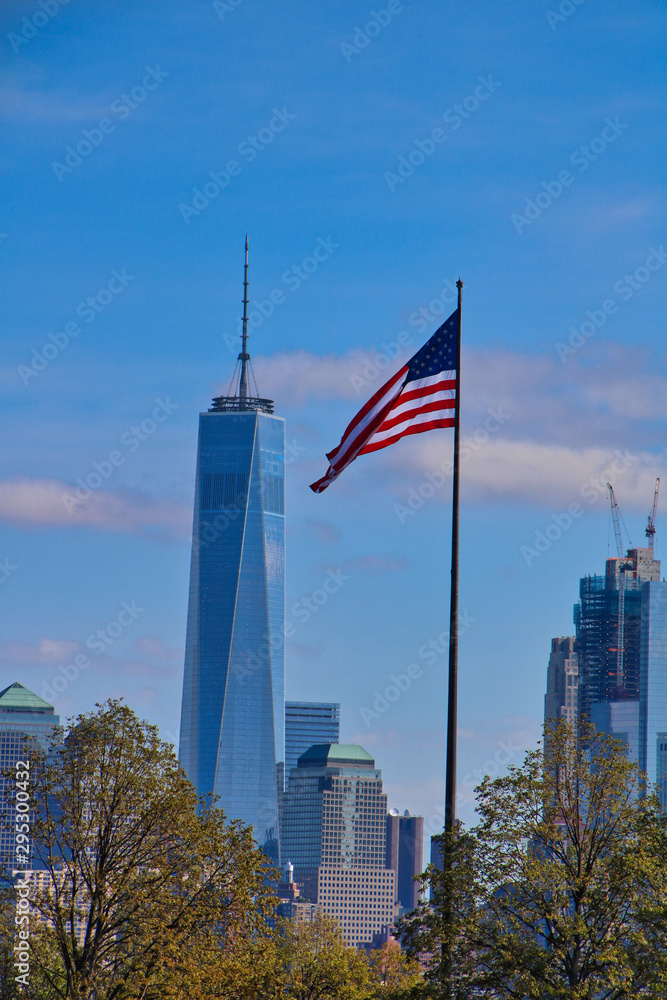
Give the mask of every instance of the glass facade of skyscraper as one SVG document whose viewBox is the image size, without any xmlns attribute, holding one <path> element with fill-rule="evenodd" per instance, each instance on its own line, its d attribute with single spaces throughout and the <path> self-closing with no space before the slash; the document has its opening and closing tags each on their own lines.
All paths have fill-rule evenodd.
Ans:
<svg viewBox="0 0 667 1000">
<path fill-rule="evenodd" d="M 285 777 L 289 780 L 290 771 L 297 766 L 298 758 L 314 744 L 338 743 L 340 734 L 340 703 L 293 702 L 289 700 L 285 705 Z"/>
<path fill-rule="evenodd" d="M 636 699 L 626 701 L 613 701 L 601 703 L 594 703 L 591 707 L 591 721 L 597 729 L 625 743 L 627 750 L 628 759 L 634 762 L 639 762 L 640 756 L 641 739 L 639 717 L 639 703 Z"/>
<path fill-rule="evenodd" d="M 31 760 L 31 745 L 43 751 L 48 749 L 51 736 L 61 723 L 52 705 L 17 682 L 0 692 L 0 866 L 3 872 L 11 871 L 16 865 L 15 800 L 8 793 L 9 782 L 3 773 L 13 771 L 17 761 Z M 34 756 L 31 762 L 33 770 L 37 763 Z M 30 863 L 35 864 L 32 852 L 32 843 Z"/>
<path fill-rule="evenodd" d="M 216 796 L 228 819 L 240 819 L 253 826 L 255 838 L 273 861 L 279 861 L 278 796 L 282 792 L 284 749 L 284 549 L 284 420 L 271 414 L 270 401 L 254 400 L 247 402 L 220 397 L 225 407 L 200 414 L 188 615 L 179 758 L 199 794 Z"/>
<path fill-rule="evenodd" d="M 423 857 L 424 816 L 411 816 L 407 810 L 402 816 L 395 810 L 391 810 L 387 817 L 386 860 L 386 867 L 395 870 L 396 902 L 401 909 L 408 912 L 416 908 L 420 898 L 420 884 L 414 879 L 424 871 Z"/>
<path fill-rule="evenodd" d="M 599 730 L 617 738 L 626 744 L 629 759 L 637 762 L 658 792 L 663 812 L 667 815 L 667 582 L 660 582 L 660 561 L 655 559 L 653 548 L 628 549 L 626 556 L 607 560 L 605 576 L 587 576 L 580 581 L 580 601 L 575 607 L 576 638 L 568 637 L 553 640 L 548 676 L 545 718 L 565 717 L 576 722 L 576 715 L 570 716 L 567 681 L 568 663 L 572 674 L 571 684 L 579 683 L 579 717 L 591 721 Z"/>
<path fill-rule="evenodd" d="M 651 582 L 643 584 L 642 591 L 641 644 L 642 654 L 642 667 L 639 704 L 640 747 L 639 762 L 648 775 L 650 781 L 656 785 L 663 811 L 667 814 L 667 582 Z"/>
</svg>

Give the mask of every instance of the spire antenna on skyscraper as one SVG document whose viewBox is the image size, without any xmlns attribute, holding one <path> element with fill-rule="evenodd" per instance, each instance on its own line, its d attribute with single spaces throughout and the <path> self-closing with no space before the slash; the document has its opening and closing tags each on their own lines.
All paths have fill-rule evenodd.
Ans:
<svg viewBox="0 0 667 1000">
<path fill-rule="evenodd" d="M 239 384 L 239 398 L 243 404 L 246 402 L 248 397 L 247 366 L 250 360 L 250 356 L 247 351 L 247 341 L 248 333 L 247 329 L 248 321 L 248 252 L 249 246 L 248 235 L 246 232 L 245 245 L 244 280 L 243 316 L 242 319 L 242 351 L 237 357 L 241 364 L 241 368 Z"/>
<path fill-rule="evenodd" d="M 249 240 L 247 233 L 245 239 L 243 314 L 241 321 L 241 337 L 242 343 L 227 395 L 214 398 L 209 412 L 244 411 L 255 410 L 271 414 L 275 411 L 273 401 L 260 397 L 248 348 L 248 327 L 249 321 L 248 308 L 249 304 L 248 297 Z M 255 396 L 249 394 L 249 372 L 251 376 L 255 390 Z"/>
</svg>

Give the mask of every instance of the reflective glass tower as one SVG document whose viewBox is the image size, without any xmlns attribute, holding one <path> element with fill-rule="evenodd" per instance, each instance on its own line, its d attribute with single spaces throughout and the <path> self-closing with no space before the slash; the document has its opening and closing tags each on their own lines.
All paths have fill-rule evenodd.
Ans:
<svg viewBox="0 0 667 1000">
<path fill-rule="evenodd" d="M 646 582 L 642 588 L 642 609 L 641 632 L 642 669 L 640 686 L 639 709 L 639 764 L 648 774 L 650 781 L 656 786 L 663 812 L 667 815 L 667 582 Z"/>
<path fill-rule="evenodd" d="M 649 547 L 629 549 L 624 557 L 607 559 L 605 576 L 587 576 L 580 580 L 580 600 L 573 610 L 577 636 L 552 639 L 552 653 L 549 665 L 545 718 L 565 718 L 574 723 L 578 716 L 591 722 L 601 731 L 626 743 L 628 757 L 639 764 L 657 790 L 663 811 L 667 816 L 667 581 L 660 581 L 661 565 L 654 555 L 651 536 Z"/>
<path fill-rule="evenodd" d="M 30 759 L 32 744 L 44 751 L 48 749 L 51 736 L 61 723 L 53 706 L 18 682 L 14 682 L 0 692 L 0 874 L 20 867 L 17 861 L 15 819 L 15 799 L 7 794 L 8 782 L 4 772 L 13 771 L 16 761 Z M 33 846 L 31 842 L 30 848 L 31 852 L 28 867 L 43 867 L 32 855 Z M 36 764 L 33 758 L 33 770 Z"/>
<path fill-rule="evenodd" d="M 179 759 L 199 794 L 219 796 L 217 804 L 230 820 L 239 819 L 253 826 L 255 839 L 273 861 L 279 862 L 278 800 L 284 786 L 284 420 L 273 415 L 273 401 L 249 395 L 250 356 L 247 352 L 247 240 L 242 345 L 229 396 L 215 398 L 210 411 L 200 414 Z"/>
<path fill-rule="evenodd" d="M 293 702 L 287 701 L 285 705 L 285 774 L 287 782 L 292 769 L 297 767 L 298 758 L 314 744 L 338 743 L 340 731 L 340 703 Z"/>
</svg>

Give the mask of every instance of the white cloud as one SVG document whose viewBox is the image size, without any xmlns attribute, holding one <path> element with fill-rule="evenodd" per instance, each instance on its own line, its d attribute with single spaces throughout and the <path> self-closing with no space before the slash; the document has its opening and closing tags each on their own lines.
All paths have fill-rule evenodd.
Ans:
<svg viewBox="0 0 667 1000">
<path fill-rule="evenodd" d="M 472 426 L 489 408 L 503 403 L 512 413 L 512 436 L 517 436 L 517 427 L 555 440 L 565 436 L 580 442 L 584 434 L 592 444 L 595 434 L 614 417 L 614 432 L 630 419 L 652 419 L 664 416 L 667 393 L 667 377 L 637 349 L 630 350 L 604 340 L 601 332 L 599 341 L 589 340 L 582 349 L 567 356 L 565 363 L 561 362 L 554 343 L 553 351 L 536 355 L 506 350 L 464 350 L 462 374 L 463 424 Z M 419 345 L 413 345 L 402 355 L 382 369 L 377 367 L 378 354 L 374 351 L 353 351 L 341 356 L 331 355 L 320 356 L 304 351 L 257 358 L 255 362 L 264 394 L 279 401 L 281 409 L 297 409 L 306 402 L 357 400 L 360 406 L 387 380 Z M 363 379 L 363 392 L 353 380 Z M 563 329 L 562 340 L 567 341 L 568 331 Z M 573 324 L 586 318 L 573 317 Z M 350 406 L 350 419 L 357 411 Z"/>
<path fill-rule="evenodd" d="M 157 532 L 183 536 L 188 534 L 191 524 L 191 509 L 168 499 L 156 500 L 137 491 L 129 492 L 96 490 L 82 503 L 73 503 L 70 497 L 76 501 L 75 487 L 54 479 L 18 479 L 0 481 L 0 521 L 22 528 L 58 527 L 62 528 L 83 527 L 134 534 L 153 534 Z"/>
<path fill-rule="evenodd" d="M 94 673 L 114 678 L 121 674 L 134 677 L 143 676 L 162 678 L 178 674 L 183 655 L 183 648 L 165 647 L 161 639 L 149 636 L 138 639 L 132 646 L 132 656 L 114 656 L 108 653 L 91 655 L 91 650 L 84 642 L 77 640 L 43 638 L 33 641 L 11 641 L 0 645 L 0 666 L 6 671 L 8 667 L 34 668 L 38 671 L 42 668 L 54 668 L 55 672 L 38 673 L 40 680 L 47 680 L 60 675 L 59 666 L 73 663 L 77 654 L 83 654 L 92 666 Z"/>
<path fill-rule="evenodd" d="M 664 473 L 665 456 L 656 432 L 656 421 L 664 420 L 667 377 L 641 353 L 601 340 L 589 343 L 562 363 L 556 351 L 536 356 L 507 350 L 464 350 L 462 377 L 462 435 L 465 443 L 462 489 L 466 499 L 482 502 L 513 502 L 565 507 L 574 502 L 592 503 L 591 489 L 606 497 L 606 479 L 618 487 L 621 504 L 641 511 L 649 506 L 656 477 Z M 275 398 L 288 400 L 299 408 L 307 399 L 323 404 L 328 400 L 357 400 L 359 407 L 401 363 L 402 357 L 368 383 L 359 397 L 351 379 L 371 370 L 373 352 L 355 352 L 342 356 L 321 357 L 302 352 L 261 359 L 262 380 Z M 358 494 L 369 477 L 379 479 L 401 500 L 451 457 L 451 433 L 435 432 L 400 441 L 396 446 L 360 460 L 346 476 L 346 483 L 334 486 L 344 497 Z M 489 433 L 487 419 L 492 411 L 502 415 L 501 425 Z M 333 446 L 345 427 L 332 427 L 328 444 Z M 449 489 L 436 489 L 436 498 L 449 501 Z M 631 455 L 618 465 L 619 455 Z M 350 405 L 350 419 L 357 407 Z"/>
<path fill-rule="evenodd" d="M 63 640 L 56 640 L 48 638 L 43 638 L 33 643 L 16 641 L 0 645 L 0 663 L 4 664 L 29 665 L 50 665 L 65 662 L 75 654 L 81 647 L 77 641 Z"/>
<path fill-rule="evenodd" d="M 167 647 L 159 637 L 151 636 L 143 636 L 135 642 L 133 648 L 140 654 L 146 657 L 151 661 L 155 660 L 171 662 L 175 660 L 180 662 L 183 658 L 184 654 L 184 647 Z"/>
<path fill-rule="evenodd" d="M 615 487 L 623 506 L 640 510 L 648 507 L 652 498 L 656 476 L 660 476 L 661 464 L 654 455 L 625 449 L 579 448 L 535 442 L 491 438 L 462 463 L 462 495 L 469 501 L 493 503 L 513 501 L 547 506 L 552 509 L 564 508 L 576 502 L 586 506 L 607 495 L 606 482 L 610 481 Z M 399 499 L 407 500 L 410 489 L 418 491 L 421 484 L 431 482 L 427 474 L 441 469 L 443 462 L 451 461 L 452 447 L 441 434 L 422 435 L 407 446 L 400 442 L 393 454 L 387 454 L 385 468 L 376 473 L 391 480 L 390 487 Z M 435 491 L 434 498 L 449 503 L 450 491 L 444 484 Z"/>
<path fill-rule="evenodd" d="M 263 395 L 280 401 L 291 408 L 313 399 L 362 399 L 352 380 L 354 376 L 363 377 L 364 367 L 372 356 L 370 352 L 354 351 L 342 356 L 330 355 L 319 356 L 306 351 L 298 351 L 291 353 L 278 353 L 269 358 L 259 357 L 253 360 L 253 366 Z"/>
</svg>

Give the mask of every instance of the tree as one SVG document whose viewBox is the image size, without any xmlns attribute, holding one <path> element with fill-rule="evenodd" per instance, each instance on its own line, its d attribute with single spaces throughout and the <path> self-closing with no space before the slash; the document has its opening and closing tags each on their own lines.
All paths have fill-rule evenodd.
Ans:
<svg viewBox="0 0 667 1000">
<path fill-rule="evenodd" d="M 370 973 L 368 962 L 362 953 L 346 945 L 336 921 L 326 916 L 318 916 L 311 922 L 296 924 L 285 920 L 279 924 L 276 982 L 282 986 L 279 995 L 290 1000 L 364 1000 L 369 995 Z"/>
<path fill-rule="evenodd" d="M 627 757 L 625 745 L 584 725 L 576 730 L 562 722 L 545 733 L 545 746 L 527 754 L 524 766 L 510 769 L 508 776 L 491 780 L 488 776 L 477 791 L 480 824 L 452 847 L 452 886 L 443 886 L 443 875 L 431 869 L 426 875 L 436 894 L 431 913 L 419 912 L 403 931 L 412 951 L 427 944 L 433 954 L 428 981 L 443 995 L 545 1000 L 568 997 L 578 1000 L 625 1000 L 664 996 L 667 990 L 667 837 L 657 798 L 646 788 L 645 775 Z M 462 970 L 457 993 L 448 993 L 438 948 L 450 933 L 454 969 Z M 455 926 L 443 929 L 439 923 L 452 890 L 457 900 Z"/>
<path fill-rule="evenodd" d="M 417 995 L 442 996 L 452 1000 L 467 1000 L 476 995 L 474 991 L 477 977 L 477 959 L 474 944 L 479 938 L 480 903 L 475 870 L 477 845 L 473 835 L 459 828 L 455 832 L 434 838 L 439 845 L 444 862 L 442 869 L 431 863 L 421 877 L 420 902 L 416 910 L 399 920 L 398 935 L 407 946 L 407 955 L 420 960 L 426 986 L 416 990 Z"/>
<path fill-rule="evenodd" d="M 162 1000 L 251 1000 L 278 1000 L 284 985 L 280 973 L 276 935 L 267 927 L 250 934 L 234 935 L 231 940 L 194 940 L 178 955 L 177 960 L 162 967 L 160 979 L 156 986 L 155 995 Z"/>
<path fill-rule="evenodd" d="M 380 949 L 373 950 L 368 957 L 370 973 L 371 990 L 367 996 L 387 999 L 385 1000 L 400 1000 L 414 995 L 415 989 L 423 984 L 423 978 L 421 966 L 418 962 L 408 959 L 397 942 L 389 942 Z"/>
<path fill-rule="evenodd" d="M 32 833 L 36 858 L 43 863 L 50 877 L 33 890 L 32 905 L 42 918 L 38 929 L 31 925 L 31 964 L 48 983 L 52 997 L 70 1000 L 151 1000 L 163 995 L 164 972 L 177 970 L 188 949 L 217 947 L 252 934 L 272 905 L 267 882 L 273 874 L 264 855 L 254 845 L 251 829 L 238 822 L 227 823 L 221 811 L 204 807 L 179 765 L 171 746 L 160 741 L 157 728 L 139 720 L 127 706 L 111 700 L 95 712 L 79 716 L 33 771 L 32 794 L 36 817 Z"/>
</svg>

